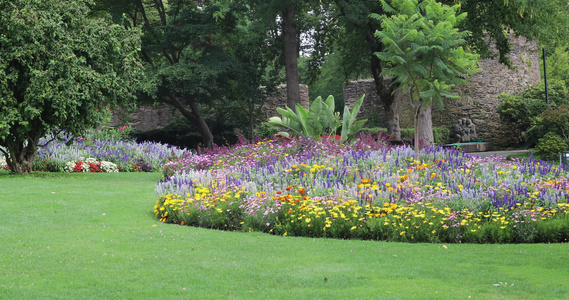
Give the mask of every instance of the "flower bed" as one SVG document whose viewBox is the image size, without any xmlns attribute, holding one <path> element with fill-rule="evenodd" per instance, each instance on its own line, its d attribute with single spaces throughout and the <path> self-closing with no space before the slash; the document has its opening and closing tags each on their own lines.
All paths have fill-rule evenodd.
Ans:
<svg viewBox="0 0 569 300">
<path fill-rule="evenodd" d="M 105 161 L 98 161 L 93 158 L 89 158 L 85 160 L 81 160 L 77 162 L 68 162 L 64 168 L 64 172 L 104 172 L 108 173 L 119 172 L 117 165 L 111 162 Z"/>
<path fill-rule="evenodd" d="M 72 170 L 78 162 L 85 162 L 85 158 L 91 158 L 101 162 L 105 161 L 116 165 L 117 169 L 122 172 L 140 171 L 141 172 L 150 172 L 162 170 L 163 165 L 169 162 L 173 158 L 188 155 L 187 150 L 163 144 L 152 142 L 139 142 L 128 140 L 121 140 L 94 136 L 86 138 L 64 138 L 52 141 L 45 147 L 38 150 L 38 154 L 32 166 L 34 170 L 57 172 L 65 171 L 70 172 L 68 164 L 73 164 Z M 48 139 L 41 139 L 40 143 L 45 143 Z M 88 170 L 86 166 L 84 170 Z"/>
<path fill-rule="evenodd" d="M 155 189 L 159 197 L 155 207 L 155 214 L 163 222 L 232 230 L 259 231 L 282 235 L 420 242 L 463 242 L 486 243 L 569 242 L 569 187 L 567 167 L 560 167 L 530 158 L 518 161 L 504 161 L 496 158 L 482 159 L 459 152 L 455 149 L 429 148 L 422 150 L 418 162 L 413 157 L 413 151 L 408 147 L 391 148 L 362 136 L 359 142 L 346 146 L 332 139 L 326 139 L 320 143 L 303 139 L 292 141 L 262 141 L 252 145 L 241 144 L 232 148 L 222 148 L 200 155 L 192 154 L 170 164 L 163 180 Z"/>
</svg>

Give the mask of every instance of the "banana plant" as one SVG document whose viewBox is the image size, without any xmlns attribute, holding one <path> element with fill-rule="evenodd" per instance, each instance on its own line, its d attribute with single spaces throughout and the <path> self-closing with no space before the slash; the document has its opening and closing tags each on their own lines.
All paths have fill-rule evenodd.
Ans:
<svg viewBox="0 0 569 300">
<path fill-rule="evenodd" d="M 360 120 L 356 122 L 356 118 L 359 112 L 365 96 L 365 93 L 357 100 L 352 109 L 352 112 L 346 105 L 344 108 L 344 112 L 342 125 L 341 136 L 341 141 L 348 141 L 352 139 L 356 134 L 360 132 L 362 127 L 367 121 L 367 119 Z"/>
<path fill-rule="evenodd" d="M 283 118 L 277 116 L 269 118 L 269 123 L 275 126 L 288 129 L 292 131 L 297 135 L 312 138 L 317 141 L 320 141 L 323 133 L 335 135 L 339 127 L 342 126 L 342 141 L 346 141 L 350 140 L 358 133 L 366 120 L 355 122 L 355 118 L 359 112 L 364 96 L 358 99 L 351 112 L 346 106 L 344 109 L 344 119 L 341 123 L 339 113 L 335 112 L 335 104 L 334 97 L 330 95 L 327 99 L 323 102 L 321 97 L 316 98 L 308 110 L 297 104 L 296 107 L 296 113 L 287 107 L 287 109 L 277 108 L 277 111 Z M 288 132 L 279 132 L 280 135 L 288 136 Z"/>
</svg>

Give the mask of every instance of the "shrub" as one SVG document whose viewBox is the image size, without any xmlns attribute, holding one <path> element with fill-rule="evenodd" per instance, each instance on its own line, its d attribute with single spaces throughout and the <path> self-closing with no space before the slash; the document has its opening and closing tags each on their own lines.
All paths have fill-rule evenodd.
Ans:
<svg viewBox="0 0 569 300">
<path fill-rule="evenodd" d="M 562 151 L 566 150 L 568 146 L 566 141 L 555 133 L 549 132 L 544 137 L 540 139 L 536 147 L 536 152 L 541 158 L 546 159 L 554 160 L 558 159 Z"/>
<path fill-rule="evenodd" d="M 451 131 L 448 127 L 434 127 L 433 129 L 434 141 L 435 145 L 438 145 L 445 144 L 449 143 Z"/>
<path fill-rule="evenodd" d="M 112 127 L 108 127 L 103 129 L 91 130 L 87 132 L 86 136 L 88 136 L 92 139 L 107 141 L 114 141 L 112 142 L 121 141 L 133 141 L 131 134 L 134 128 L 124 125 L 117 128 Z"/>
<path fill-rule="evenodd" d="M 536 145 L 539 138 L 543 137 L 549 131 L 548 127 L 536 123 L 538 116 L 549 108 L 545 100 L 545 87 L 542 82 L 529 88 L 516 95 L 503 94 L 499 96 L 502 101 L 496 109 L 502 121 L 509 125 L 510 131 L 516 136 L 519 145 L 525 142 L 527 146 L 532 147 Z M 556 107 L 569 104 L 568 92 L 564 82 L 553 80 L 549 86 L 549 91 L 550 107 Z"/>
<path fill-rule="evenodd" d="M 276 127 L 267 122 L 262 122 L 259 126 L 256 132 L 256 136 L 259 138 L 264 139 L 272 139 L 276 133 L 277 134 L 280 130 Z"/>
</svg>

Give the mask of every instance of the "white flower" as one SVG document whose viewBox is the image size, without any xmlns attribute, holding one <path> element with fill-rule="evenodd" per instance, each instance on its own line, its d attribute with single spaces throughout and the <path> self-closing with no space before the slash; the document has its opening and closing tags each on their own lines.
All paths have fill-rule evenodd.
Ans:
<svg viewBox="0 0 569 300">
<path fill-rule="evenodd" d="M 101 161 L 99 166 L 102 171 L 111 173 L 112 172 L 119 172 L 117 165 L 111 162 L 105 161 Z"/>
<path fill-rule="evenodd" d="M 73 172 L 74 168 L 76 164 L 77 163 L 71 162 L 67 162 L 64 167 L 64 172 L 70 173 Z"/>
<path fill-rule="evenodd" d="M 4 168 L 7 164 L 7 163 L 4 157 L 2 157 L 4 156 L 0 157 L 0 169 Z"/>
<path fill-rule="evenodd" d="M 90 165 L 88 163 L 84 162 L 82 162 L 81 166 L 82 172 L 90 172 Z"/>
</svg>

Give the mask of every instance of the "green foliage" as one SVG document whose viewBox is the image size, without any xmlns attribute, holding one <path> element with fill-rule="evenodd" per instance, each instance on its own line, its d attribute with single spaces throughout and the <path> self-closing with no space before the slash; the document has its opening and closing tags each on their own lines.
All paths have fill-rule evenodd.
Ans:
<svg viewBox="0 0 569 300">
<path fill-rule="evenodd" d="M 503 94 L 498 97 L 502 101 L 496 108 L 501 120 L 508 124 L 512 133 L 516 135 L 519 144 L 525 143 L 530 147 L 535 146 L 540 138 L 548 132 L 558 128 L 557 133 L 563 135 L 558 125 L 552 124 L 545 119 L 541 115 L 549 108 L 551 113 L 561 106 L 569 104 L 568 91 L 563 81 L 553 80 L 549 82 L 549 96 L 550 106 L 548 106 L 545 100 L 545 86 L 543 82 L 536 84 L 516 95 Z"/>
<path fill-rule="evenodd" d="M 467 31 L 459 31 L 457 27 L 466 17 L 466 13 L 456 14 L 459 9 L 459 5 L 449 6 L 430 0 L 423 1 L 413 0 L 395 0 L 388 3 L 382 0 L 382 6 L 384 11 L 393 15 L 371 15 L 381 21 L 381 31 L 377 30 L 376 35 L 381 41 L 384 46 L 383 51 L 376 54 L 387 66 L 380 76 L 391 76 L 402 92 L 411 96 L 412 105 L 415 110 L 415 157 L 419 155 L 419 141 L 424 141 L 428 144 L 432 143 L 431 128 L 418 128 L 424 124 L 431 126 L 431 122 L 419 123 L 426 118 L 430 118 L 430 109 L 434 103 L 441 111 L 443 107 L 442 97 L 453 98 L 459 98 L 458 94 L 449 91 L 457 84 L 465 83 L 467 77 L 477 71 L 478 55 L 465 51 L 462 46 L 468 33 Z"/>
<path fill-rule="evenodd" d="M 291 130 L 298 135 L 315 139 L 316 141 L 320 141 L 323 135 L 336 135 L 337 130 L 342 126 L 341 140 L 346 141 L 350 140 L 358 133 L 366 120 L 355 121 L 355 120 L 365 96 L 360 97 L 353 107 L 352 112 L 346 105 L 344 108 L 344 115 L 341 123 L 339 113 L 335 112 L 335 104 L 333 96 L 329 96 L 326 101 L 323 102 L 321 97 L 317 97 L 311 105 L 309 110 L 304 109 L 301 105 L 296 105 L 296 113 L 287 107 L 287 109 L 277 108 L 277 112 L 283 117 L 271 117 L 268 122 L 275 126 Z M 287 135 L 284 131 L 282 134 Z"/>
<path fill-rule="evenodd" d="M 106 109 L 120 105 L 125 109 L 133 108 L 135 95 L 143 69 L 137 59 L 140 48 L 140 32 L 136 28 L 128 30 L 120 26 L 113 25 L 103 16 L 92 18 L 85 1 L 61 1 L 18 0 L 14 1 L 0 1 L 0 85 L 0 146 L 4 146 L 12 172 L 29 172 L 37 150 L 39 138 L 63 129 L 71 133 L 80 133 L 104 120 Z"/>
<path fill-rule="evenodd" d="M 547 127 L 550 131 L 555 132 L 561 135 L 565 139 L 569 141 L 569 105 L 564 104 L 557 107 L 549 106 L 539 117 L 540 123 L 536 123 L 536 125 L 541 125 Z"/>
<path fill-rule="evenodd" d="M 435 145 L 438 145 L 445 144 L 449 143 L 450 139 L 451 130 L 447 127 L 434 127 L 433 129 L 434 141 Z"/>
<path fill-rule="evenodd" d="M 543 138 L 539 139 L 539 141 L 535 148 L 538 155 L 543 159 L 557 160 L 562 151 L 564 151 L 568 149 L 567 141 L 558 135 L 552 132 L 548 132 Z"/>
<path fill-rule="evenodd" d="M 351 112 L 347 106 L 344 106 L 343 121 L 342 123 L 341 138 L 342 141 L 350 141 L 356 134 L 360 132 L 361 129 L 367 120 L 363 120 L 355 121 L 358 114 L 364 99 L 365 95 L 362 95 L 356 102 L 353 107 Z"/>
<path fill-rule="evenodd" d="M 532 146 L 538 144 L 540 138 L 544 137 L 549 132 L 564 138 L 566 142 L 569 141 L 569 106 L 564 104 L 563 105 L 557 106 L 552 105 L 547 107 L 541 114 L 532 118 L 532 127 L 527 131 L 526 136 L 527 143 Z"/>
<path fill-rule="evenodd" d="M 565 45 L 561 45 L 554 48 L 552 53 L 547 55 L 546 59 L 547 63 L 547 73 L 549 80 L 554 79 L 562 81 L 565 83 L 565 86 L 569 86 L 569 46 Z M 540 60 L 541 64 L 541 69 L 543 72 L 543 60 Z"/>
<path fill-rule="evenodd" d="M 340 59 L 336 53 L 332 53 L 323 58 L 322 66 L 319 69 L 318 75 L 315 80 L 309 80 L 309 78 L 305 78 L 305 72 L 301 71 L 309 66 L 305 66 L 305 60 L 301 57 L 299 57 L 301 81 L 309 83 L 309 95 L 311 100 L 319 96 L 326 95 L 333 95 L 335 100 L 337 111 L 342 112 L 338 110 L 344 106 L 343 84 L 345 83 L 345 76 L 344 76 Z"/>
<path fill-rule="evenodd" d="M 524 139 L 523 133 L 531 127 L 531 116 L 529 112 L 529 106 L 535 103 L 541 103 L 543 102 L 527 101 L 516 95 L 502 94 L 498 97 L 501 101 L 496 109 L 502 121 L 507 123 L 511 132 L 516 136 L 518 143 L 522 143 Z"/>
<path fill-rule="evenodd" d="M 98 140 L 114 142 L 119 141 L 132 141 L 132 135 L 133 127 L 125 125 L 118 127 L 109 127 L 97 129 L 91 129 L 86 132 L 86 136 L 88 136 L 92 139 L 96 139 Z"/>
<path fill-rule="evenodd" d="M 566 1 L 496 0 L 478 0 L 474 1 L 464 0 L 442 0 L 441 2 L 448 4 L 459 4 L 462 11 L 467 12 L 468 16 L 460 27 L 473 33 L 468 38 L 468 44 L 483 57 L 498 58 L 500 62 L 510 66 L 511 62 L 508 55 L 512 50 L 512 45 L 508 38 L 512 34 L 525 37 L 532 40 L 536 39 L 550 49 L 560 42 L 564 43 L 568 38 L 569 8 Z M 495 45 L 498 51 L 491 51 L 488 39 Z"/>
<path fill-rule="evenodd" d="M 265 139 L 265 138 L 270 139 L 274 137 L 274 135 L 278 133 L 278 128 L 274 126 L 267 122 L 262 122 L 258 127 L 257 129 L 256 136 L 260 138 Z"/>
<path fill-rule="evenodd" d="M 382 72 L 382 76 L 393 76 L 403 92 L 410 94 L 420 107 L 428 107 L 433 103 L 442 110 L 442 97 L 458 98 L 458 94 L 449 92 L 454 85 L 466 82 L 466 77 L 477 71 L 476 67 L 478 56 L 464 50 L 461 45 L 465 43 L 464 39 L 469 33 L 465 31 L 460 31 L 456 28 L 466 17 L 465 13 L 457 15 L 458 5 L 452 7 L 440 4 L 433 0 L 421 1 L 414 0 L 410 1 L 395 0 L 390 3 L 382 0 L 383 9 L 392 15 L 373 15 L 373 17 L 382 21 L 382 30 L 376 32 L 376 36 L 381 40 L 385 48 L 383 52 L 376 53 L 382 61 L 389 63 L 387 69 Z"/>
</svg>

